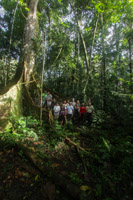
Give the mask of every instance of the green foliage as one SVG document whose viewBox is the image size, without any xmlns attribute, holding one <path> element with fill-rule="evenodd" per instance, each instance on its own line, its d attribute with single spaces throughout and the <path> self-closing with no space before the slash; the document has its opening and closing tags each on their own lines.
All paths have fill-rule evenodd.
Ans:
<svg viewBox="0 0 133 200">
<path fill-rule="evenodd" d="M 62 0 L 58 0 L 58 1 L 60 4 Z"/>
<path fill-rule="evenodd" d="M 10 60 L 10 69 L 7 64 L 4 60 L 5 59 L 1 59 L 0 62 L 0 84 L 5 84 L 5 83 L 7 80 L 8 78 L 8 81 L 12 79 L 15 73 L 17 66 L 17 61 L 14 59 Z M 8 75 L 7 76 L 5 75 L 7 72 L 8 70 Z"/>
<path fill-rule="evenodd" d="M 20 139 L 19 134 L 10 132 L 12 131 L 10 127 L 9 129 L 7 129 L 4 133 L 0 134 L 1 141 L 3 142 L 6 147 L 8 147 L 12 146 L 16 144 L 15 141 L 19 139 L 19 137 Z"/>
<path fill-rule="evenodd" d="M 105 122 L 105 118 L 106 114 L 103 110 L 98 110 L 94 112 L 92 117 L 93 119 L 92 127 L 97 127 L 98 128 L 99 126 L 99 129 L 104 122 Z"/>
<path fill-rule="evenodd" d="M 31 137 L 35 139 L 33 140 L 38 140 L 38 137 L 36 133 L 33 128 L 34 128 L 39 125 L 39 121 L 35 119 L 30 116 L 26 118 L 25 117 L 21 117 L 19 118 L 16 116 L 10 116 L 9 120 L 12 126 L 12 136 L 13 134 L 15 138 L 15 136 L 21 138 Z"/>
<path fill-rule="evenodd" d="M 78 173 L 72 172 L 71 172 L 69 176 L 72 182 L 76 184 L 81 184 L 82 183 L 82 179 L 80 179 L 78 175 L 76 174 Z"/>
<path fill-rule="evenodd" d="M 88 75 L 86 70 L 86 66 L 83 47 L 81 38 L 79 38 L 79 31 L 77 25 L 77 20 L 79 20 L 81 24 L 83 37 L 86 45 L 88 58 L 90 63 L 90 70 L 89 75 L 90 77 L 88 90 L 86 87 L 86 94 L 87 98 L 91 96 L 94 100 L 94 106 L 98 109 L 103 109 L 103 95 L 106 89 L 106 94 L 107 107 L 111 104 L 112 95 L 111 92 L 117 90 L 118 93 L 128 94 L 132 93 L 131 86 L 132 72 L 129 73 L 129 68 L 127 67 L 130 62 L 128 55 L 129 55 L 129 38 L 132 44 L 132 1 L 114 1 L 116 0 L 109 1 L 99 0 L 87 1 L 75 0 L 71 2 L 71 7 L 69 1 L 64 1 L 65 0 L 49 1 L 39 1 L 38 12 L 40 36 L 38 35 L 37 39 L 34 39 L 34 48 L 36 55 L 36 65 L 39 76 L 40 74 L 43 60 L 42 49 L 41 47 L 44 43 L 42 35 L 45 31 L 47 40 L 44 83 L 51 91 L 58 92 L 60 95 L 68 98 L 73 96 L 80 99 L 82 102 L 83 96 L 82 92 L 85 86 Z M 16 0 L 9 1 L 1 0 L 1 5 L 5 12 L 0 16 L 2 20 L 1 21 L 2 32 L 0 42 L 1 49 L 0 50 L 2 58 L 0 69 L 0 83 L 4 83 L 6 86 L 6 81 L 10 80 L 14 75 L 16 69 L 17 63 L 16 59 L 20 56 L 20 47 L 22 44 L 22 37 L 27 14 L 27 4 L 24 0 L 19 1 L 19 5 L 16 12 L 13 28 L 12 41 L 10 51 L 8 42 L 11 38 L 11 32 L 13 17 L 17 3 Z M 102 47 L 102 42 L 101 38 L 104 38 L 105 59 L 103 58 Z M 102 32 L 101 23 L 101 16 L 103 19 L 104 29 L 104 33 Z M 106 60 L 105 70 L 103 70 L 103 59 Z M 103 74 L 104 74 L 106 82 L 105 86 L 103 83 Z M 119 64 L 118 61 L 118 57 L 121 58 Z"/>
<path fill-rule="evenodd" d="M 133 146 L 131 142 L 131 137 L 127 136 L 126 135 L 119 127 L 118 130 L 109 131 L 103 132 L 105 131 L 100 131 L 98 135 L 96 133 L 91 135 L 90 138 L 90 142 L 93 148 L 93 156 L 91 160 L 91 163 L 89 163 L 89 169 L 93 175 L 93 179 L 92 181 L 94 186 L 95 198 L 99 198 L 106 199 L 110 198 L 111 199 L 117 198 L 118 199 L 124 195 L 129 193 L 128 189 L 130 188 L 131 180 L 129 173 L 131 173 L 131 167 L 133 163 L 132 154 L 132 148 Z M 121 192 L 119 189 L 120 184 L 121 186 Z M 118 196 L 118 191 L 120 192 Z"/>
<path fill-rule="evenodd" d="M 62 127 L 57 120 L 55 120 L 53 125 L 51 129 L 52 135 L 54 137 L 60 137 L 62 134 Z"/>
</svg>

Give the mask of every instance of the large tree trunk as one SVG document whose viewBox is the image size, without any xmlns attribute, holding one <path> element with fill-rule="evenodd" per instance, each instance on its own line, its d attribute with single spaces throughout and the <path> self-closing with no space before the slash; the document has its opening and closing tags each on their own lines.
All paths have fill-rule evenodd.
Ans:
<svg viewBox="0 0 133 200">
<path fill-rule="evenodd" d="M 0 87 L 0 115 L 0 121 L 1 125 L 0 129 L 2 129 L 6 127 L 8 120 L 7 121 L 8 115 L 12 113 L 16 115 L 20 115 L 22 112 L 22 84 L 24 87 L 24 95 L 23 97 L 32 104 L 34 104 L 30 95 L 28 82 L 32 79 L 32 75 L 34 70 L 35 62 L 34 42 L 36 38 L 37 34 L 37 27 L 38 29 L 37 22 L 37 9 L 38 1 L 40 0 L 30 0 L 29 3 L 29 12 L 26 25 L 25 24 L 24 37 L 24 41 L 19 63 L 16 73 L 13 79 L 8 83 L 6 87 L 5 88 L 2 84 Z"/>
<path fill-rule="evenodd" d="M 29 13 L 27 21 L 24 32 L 24 41 L 23 50 L 24 68 L 24 81 L 27 82 L 31 79 L 31 76 L 33 72 L 35 64 L 35 58 L 34 43 L 36 39 L 37 35 L 38 24 L 37 19 L 37 9 L 38 1 L 40 0 L 30 0 L 29 7 Z"/>
<path fill-rule="evenodd" d="M 39 0 L 30 0 L 29 3 L 29 12 L 26 25 L 25 24 L 24 33 L 24 42 L 22 52 L 23 71 L 23 82 L 24 80 L 23 89 L 23 97 L 24 95 L 23 101 L 24 99 L 23 104 L 25 109 L 24 112 L 26 111 L 25 115 L 26 114 L 29 115 L 30 110 L 34 111 L 33 105 L 34 106 L 35 106 L 34 99 L 33 101 L 34 96 L 33 91 L 38 90 L 35 80 L 34 78 L 33 80 L 33 74 L 35 74 L 35 48 L 34 48 L 37 37 L 38 31 L 37 9 L 37 7 Z M 39 111 L 38 109 L 38 113 L 39 115 Z M 30 82 L 33 81 L 32 83 Z"/>
</svg>

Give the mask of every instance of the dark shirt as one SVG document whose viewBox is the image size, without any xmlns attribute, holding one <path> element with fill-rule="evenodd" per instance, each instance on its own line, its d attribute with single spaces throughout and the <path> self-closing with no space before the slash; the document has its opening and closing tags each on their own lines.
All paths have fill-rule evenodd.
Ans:
<svg viewBox="0 0 133 200">
<path fill-rule="evenodd" d="M 60 115 L 65 116 L 65 108 L 62 108 L 60 112 Z"/>
<path fill-rule="evenodd" d="M 53 100 L 51 104 L 52 110 L 56 104 L 55 100 L 54 102 Z"/>
<path fill-rule="evenodd" d="M 79 114 L 79 108 L 74 108 L 74 116 L 78 116 Z"/>
</svg>

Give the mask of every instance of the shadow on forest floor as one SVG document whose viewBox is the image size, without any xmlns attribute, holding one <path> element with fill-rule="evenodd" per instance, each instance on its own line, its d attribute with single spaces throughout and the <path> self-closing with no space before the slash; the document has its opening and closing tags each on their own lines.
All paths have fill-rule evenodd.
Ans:
<svg viewBox="0 0 133 200">
<path fill-rule="evenodd" d="M 71 197 L 61 189 L 53 184 L 49 178 L 42 175 L 42 174 L 25 156 L 21 150 L 19 150 L 15 147 L 11 147 L 7 145 L 0 144 L 0 195 L 0 199 L 3 200 L 53 200 L 55 199 L 60 200 L 62 199 L 67 200 L 71 200 Z"/>
<path fill-rule="evenodd" d="M 133 162 L 131 151 L 132 146 L 131 141 L 131 136 L 121 127 L 113 128 L 108 130 L 88 128 L 83 126 L 77 128 L 70 125 L 67 129 L 56 124 L 51 127 L 45 126 L 45 128 L 40 130 L 36 124 L 34 120 L 34 126 L 32 127 L 38 134 L 38 140 L 31 136 L 28 136 L 19 140 L 19 141 L 13 138 L 13 133 L 11 132 L 6 135 L 4 140 L 0 142 L 0 182 L 2 183 L 0 187 L 0 199 L 5 200 L 46 200 L 69 200 L 73 199 L 88 200 L 108 200 L 106 199 L 113 200 L 130 200 L 132 195 L 132 172 L 131 167 Z M 3 134 L 0 139 L 4 139 Z M 15 138 L 17 136 L 15 132 L 14 134 Z M 19 134 L 22 134 L 21 129 Z"/>
</svg>

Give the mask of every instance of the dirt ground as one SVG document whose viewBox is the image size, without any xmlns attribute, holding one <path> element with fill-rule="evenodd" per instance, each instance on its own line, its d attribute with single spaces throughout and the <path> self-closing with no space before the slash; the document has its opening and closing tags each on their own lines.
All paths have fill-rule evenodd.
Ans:
<svg viewBox="0 0 133 200">
<path fill-rule="evenodd" d="M 67 200 L 72 198 L 62 190 L 53 184 L 48 178 L 49 177 L 44 177 L 38 169 L 24 156 L 22 151 L 16 149 L 16 148 L 0 146 L 0 199 L 3 200 L 55 200 L 53 199 L 62 200 Z"/>
</svg>

